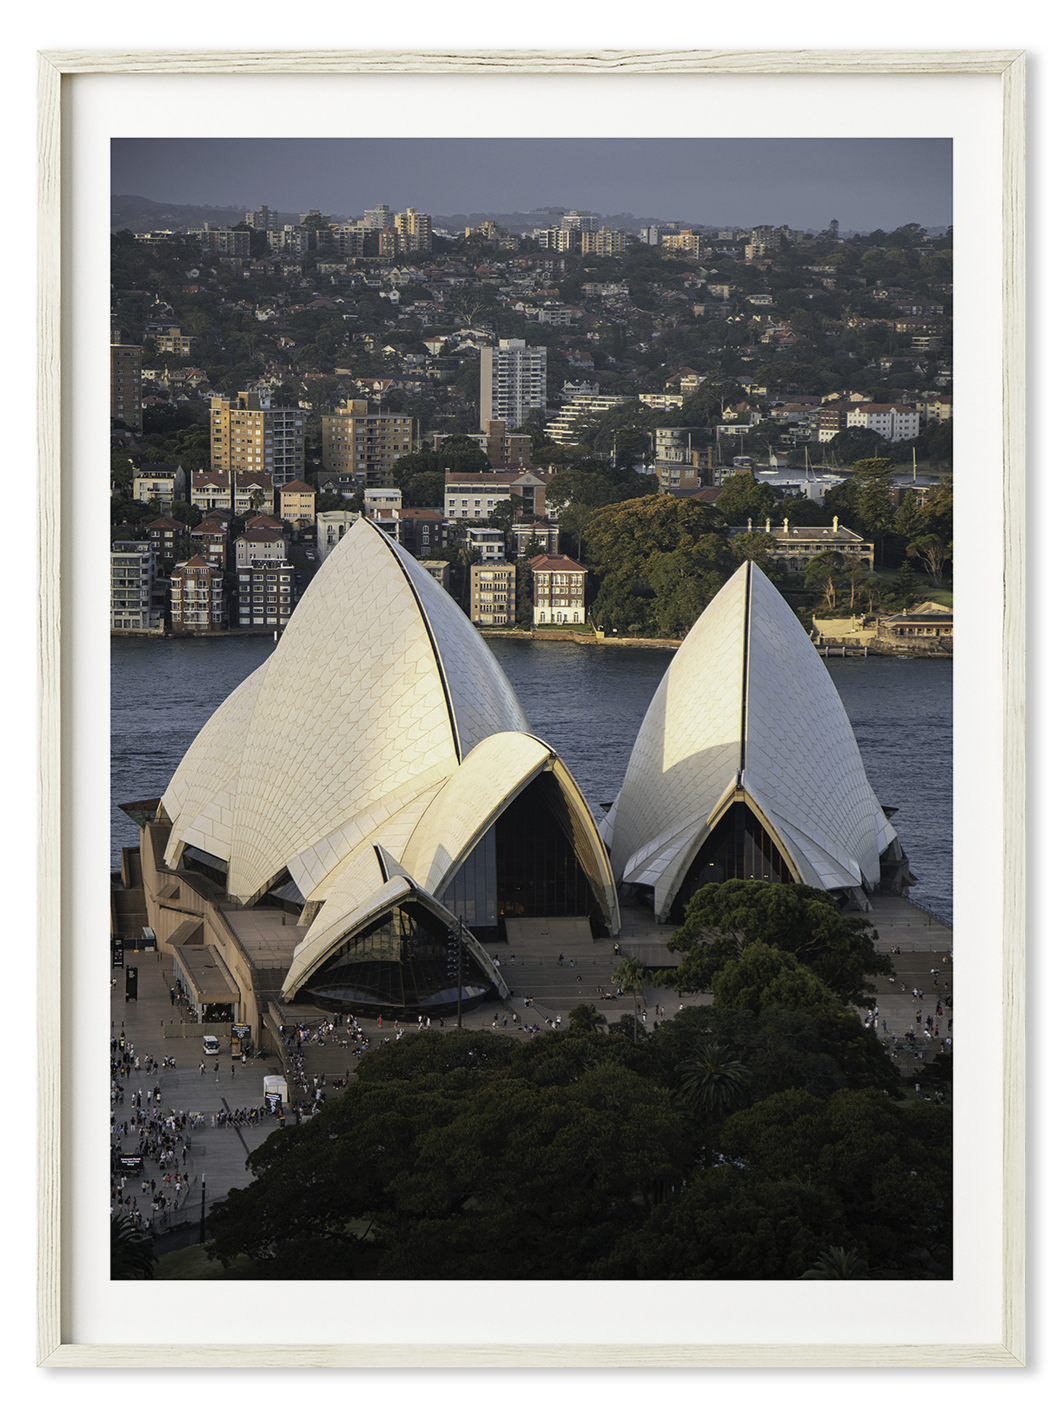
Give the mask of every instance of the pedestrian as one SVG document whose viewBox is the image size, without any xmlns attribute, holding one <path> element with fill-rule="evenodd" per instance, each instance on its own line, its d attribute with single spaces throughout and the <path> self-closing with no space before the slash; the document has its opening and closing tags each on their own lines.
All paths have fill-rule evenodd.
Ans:
<svg viewBox="0 0 1063 1417">
<path fill-rule="evenodd" d="M 205 1062 L 201 1060 L 200 1063 L 200 1074 L 203 1075 L 206 1069 L 205 1066 Z"/>
<path fill-rule="evenodd" d="M 216 1061 L 214 1065 L 214 1081 L 216 1085 L 219 1081 L 219 1063 Z"/>
</svg>

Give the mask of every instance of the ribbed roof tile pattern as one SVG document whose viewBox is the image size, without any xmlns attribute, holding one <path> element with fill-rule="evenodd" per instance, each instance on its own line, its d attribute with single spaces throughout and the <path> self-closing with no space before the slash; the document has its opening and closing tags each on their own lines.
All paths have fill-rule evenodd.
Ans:
<svg viewBox="0 0 1063 1417">
<path fill-rule="evenodd" d="M 591 813 L 577 786 L 548 745 L 535 737 L 501 668 L 469 621 L 432 577 L 387 536 L 367 522 L 357 520 L 322 566 L 272 654 L 216 711 L 186 754 L 162 802 L 172 823 L 167 860 L 177 866 L 183 843 L 196 845 L 228 864 L 228 892 L 242 903 L 252 903 L 287 871 L 314 914 L 283 986 L 288 998 L 351 933 L 405 898 L 416 898 L 446 917 L 437 895 L 488 827 L 538 772 L 553 772 L 570 820 L 576 849 L 614 931 L 620 922 L 611 870 Z M 491 957 L 470 937 L 469 945 L 492 978 Z"/>
<path fill-rule="evenodd" d="M 291 863 L 306 863 L 307 854 L 353 819 L 409 789 L 446 778 L 475 744 L 496 731 L 527 731 L 526 719 L 499 665 L 453 600 L 403 549 L 367 522 L 358 521 L 322 565 L 267 663 L 216 712 L 187 753 L 164 804 L 173 821 L 172 845 L 189 840 L 198 819 L 215 807 L 228 821 L 203 847 L 229 860 L 229 893 L 243 901 L 254 900 Z"/>
<path fill-rule="evenodd" d="M 528 734 L 496 734 L 476 746 L 428 807 L 412 835 L 403 859 L 416 879 L 433 894 L 447 887 L 456 867 L 522 788 L 539 773 L 552 756 L 550 748 Z"/>
<path fill-rule="evenodd" d="M 236 791 L 247 728 L 266 667 L 264 663 L 244 680 L 221 704 L 198 735 L 182 759 L 162 799 L 162 804 L 171 822 L 182 824 L 180 834 L 175 826 L 165 856 L 169 865 L 175 865 L 182 841 L 228 860 Z"/>
<path fill-rule="evenodd" d="M 894 836 L 868 783 L 853 732 L 829 674 L 789 607 L 755 564 L 741 567 L 708 605 L 673 660 L 647 712 L 607 829 L 617 879 L 653 886 L 657 915 L 665 914 L 710 824 L 740 789 L 746 790 L 790 853 L 805 883 L 828 889 L 878 882 L 880 851 Z"/>
</svg>

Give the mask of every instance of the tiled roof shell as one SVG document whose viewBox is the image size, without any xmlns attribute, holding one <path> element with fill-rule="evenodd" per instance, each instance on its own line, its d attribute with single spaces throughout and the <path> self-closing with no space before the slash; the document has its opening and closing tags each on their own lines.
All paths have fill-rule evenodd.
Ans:
<svg viewBox="0 0 1063 1417">
<path fill-rule="evenodd" d="M 374 807 L 446 779 L 479 741 L 495 732 L 527 731 L 527 721 L 498 663 L 452 599 L 406 552 L 366 521 L 358 520 L 321 567 L 269 659 L 257 674 L 253 704 L 243 703 L 244 685 L 220 708 L 188 751 L 162 803 L 173 824 L 168 858 L 176 860 L 181 842 L 201 846 L 229 862 L 229 893 L 246 903 L 259 895 L 292 863 L 312 890 L 319 872 L 304 865 L 315 852 L 332 861 L 336 849 L 325 846 Z M 229 734 L 226 722 L 237 709 L 247 719 L 239 735 Z M 224 778 L 223 802 L 205 796 Z M 207 821 L 212 844 L 197 840 Z"/>
<path fill-rule="evenodd" d="M 713 825 L 742 793 L 779 839 L 802 882 L 823 889 L 856 889 L 879 882 L 879 856 L 895 836 L 868 783 L 853 731 L 829 674 L 791 610 L 757 566 L 747 561 L 710 602 L 672 661 L 644 718 L 618 798 L 603 827 L 617 881 L 653 886 L 657 917 L 665 919 L 690 863 Z"/>
</svg>

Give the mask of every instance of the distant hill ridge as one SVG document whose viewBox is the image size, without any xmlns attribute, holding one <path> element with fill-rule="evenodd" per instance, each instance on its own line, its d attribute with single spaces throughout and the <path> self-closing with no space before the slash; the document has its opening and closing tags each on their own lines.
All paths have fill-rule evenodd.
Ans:
<svg viewBox="0 0 1063 1417">
<path fill-rule="evenodd" d="M 114 195 L 111 200 L 111 232 L 125 229 L 140 232 L 162 229 L 201 229 L 205 223 L 215 226 L 229 226 L 240 222 L 258 203 L 235 206 L 225 206 L 164 203 L 133 195 Z M 559 224 L 561 218 L 570 208 L 552 206 L 537 208 L 530 212 L 474 212 L 443 215 L 431 213 L 433 226 L 453 232 L 464 232 L 466 227 L 477 227 L 490 220 L 511 231 L 529 233 L 534 229 Z M 730 229 L 733 224 L 724 222 L 694 222 L 686 218 L 651 216 L 637 217 L 628 212 L 606 215 L 595 213 L 602 225 L 636 234 L 645 226 L 672 224 L 712 231 Z M 299 224 L 301 212 L 278 212 L 281 224 Z M 946 227 L 927 228 L 929 237 L 945 235 Z M 838 234 L 844 239 L 861 233 L 846 229 Z M 347 219 L 333 215 L 329 219 L 334 221 Z"/>
<path fill-rule="evenodd" d="M 228 226 L 243 221 L 246 212 L 258 204 L 224 206 L 165 203 L 134 195 L 113 195 L 111 201 L 111 232 L 125 229 L 140 232 L 162 229 L 200 229 L 206 223 L 215 226 Z M 432 214 L 433 225 L 452 231 L 460 231 L 492 221 L 513 231 L 530 232 L 534 229 L 559 224 L 560 218 L 571 208 L 557 207 L 540 207 L 530 212 L 490 212 L 484 211 L 443 215 Z M 603 225 L 637 234 L 641 227 L 676 219 L 653 217 L 637 218 L 630 213 L 606 215 L 596 213 Z M 281 224 L 298 224 L 302 214 L 298 212 L 279 212 Z"/>
</svg>

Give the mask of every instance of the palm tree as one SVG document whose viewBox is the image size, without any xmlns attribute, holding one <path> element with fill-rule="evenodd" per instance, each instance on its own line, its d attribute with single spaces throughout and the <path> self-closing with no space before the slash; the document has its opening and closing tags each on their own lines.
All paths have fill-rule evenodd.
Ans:
<svg viewBox="0 0 1063 1417">
<path fill-rule="evenodd" d="M 595 1033 L 604 1031 L 607 1026 L 607 1019 L 591 1005 L 584 1004 L 576 1006 L 568 1015 L 570 1033 Z"/>
<path fill-rule="evenodd" d="M 815 1264 L 801 1275 L 801 1279 L 846 1279 L 850 1280 L 867 1279 L 869 1275 L 867 1262 L 858 1252 L 838 1247 L 831 1247 L 820 1254 Z"/>
<path fill-rule="evenodd" d="M 154 1268 L 157 1263 L 150 1238 L 140 1236 L 132 1217 L 128 1215 L 111 1216 L 111 1279 L 154 1279 Z"/>
<path fill-rule="evenodd" d="M 680 1081 L 676 1095 L 679 1103 L 687 1107 L 699 1118 L 719 1120 L 742 1105 L 747 1099 L 751 1072 L 744 1064 L 729 1055 L 721 1045 L 709 1042 L 699 1046 L 693 1056 L 679 1066 Z"/>
<path fill-rule="evenodd" d="M 634 994 L 637 1006 L 640 1011 L 646 1006 L 641 992 L 649 977 L 646 967 L 636 957 L 622 959 L 613 972 L 611 977 L 613 982 L 619 984 L 624 990 L 629 990 Z"/>
</svg>

